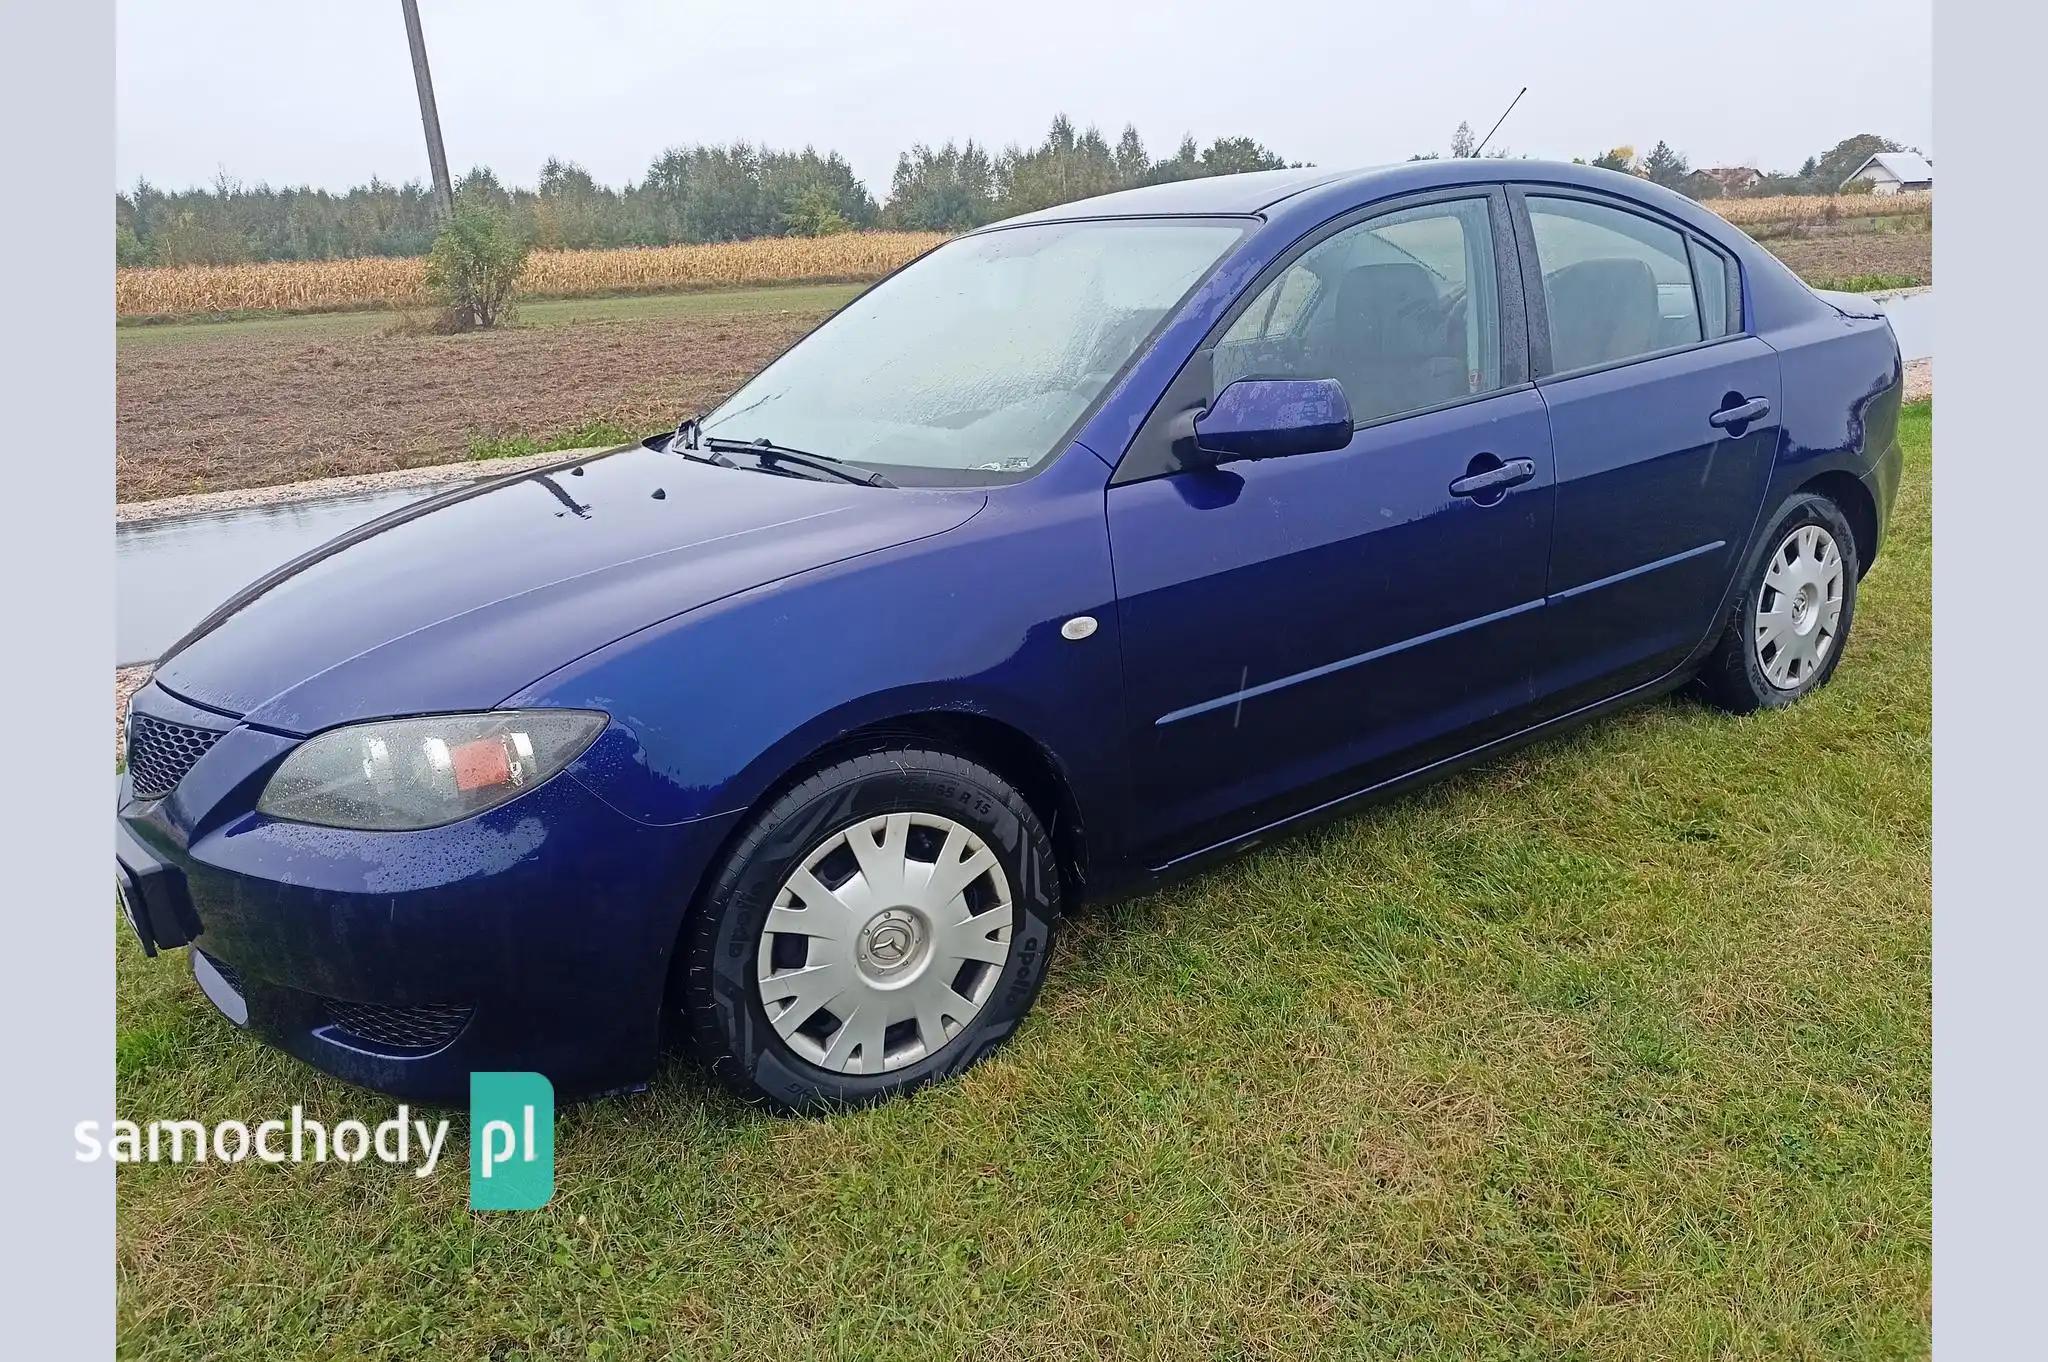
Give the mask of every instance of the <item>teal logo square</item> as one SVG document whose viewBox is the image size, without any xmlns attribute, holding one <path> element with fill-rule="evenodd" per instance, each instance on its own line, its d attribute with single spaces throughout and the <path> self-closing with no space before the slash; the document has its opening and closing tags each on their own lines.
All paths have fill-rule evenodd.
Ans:
<svg viewBox="0 0 2048 1362">
<path fill-rule="evenodd" d="M 534 1210 L 546 1205 L 554 1191 L 554 1090 L 545 1075 L 529 1072 L 473 1072 L 470 1077 L 470 1208 L 478 1210 Z"/>
</svg>

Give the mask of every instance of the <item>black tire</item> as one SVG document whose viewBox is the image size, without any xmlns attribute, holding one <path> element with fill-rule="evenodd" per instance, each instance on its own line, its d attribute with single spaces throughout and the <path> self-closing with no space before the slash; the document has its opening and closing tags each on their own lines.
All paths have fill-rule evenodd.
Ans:
<svg viewBox="0 0 2048 1362">
<path fill-rule="evenodd" d="M 1005 780 L 974 762 L 940 751 L 892 749 L 858 755 L 832 764 L 801 781 L 750 820 L 739 839 L 711 874 L 684 927 L 677 956 L 682 1042 L 709 1071 L 746 1100 L 787 1112 L 812 1112 L 881 1101 L 959 1073 L 1000 1045 L 1028 1012 L 1045 978 L 1061 903 L 1061 881 L 1049 841 L 1030 805 Z M 934 813 L 970 829 L 995 854 L 1012 890 L 1011 949 L 978 1013 L 935 1053 L 884 1074 L 848 1074 L 814 1064 L 798 1053 L 768 1019 L 756 974 L 766 917 L 781 886 L 812 852 L 837 833 L 875 815 L 895 812 Z"/>
<path fill-rule="evenodd" d="M 1735 713 L 1788 707 L 1827 682 L 1839 664 L 1849 640 L 1854 617 L 1860 570 L 1860 549 L 1847 518 L 1833 501 L 1815 493 L 1803 493 L 1793 496 L 1770 522 L 1728 608 L 1718 641 L 1700 673 L 1700 688 L 1709 702 Z M 1791 536 L 1804 526 L 1817 526 L 1833 539 L 1841 556 L 1843 569 L 1839 620 L 1830 646 L 1821 661 L 1787 687 L 1776 684 L 1767 676 L 1755 642 L 1758 614 L 1768 570 Z"/>
</svg>

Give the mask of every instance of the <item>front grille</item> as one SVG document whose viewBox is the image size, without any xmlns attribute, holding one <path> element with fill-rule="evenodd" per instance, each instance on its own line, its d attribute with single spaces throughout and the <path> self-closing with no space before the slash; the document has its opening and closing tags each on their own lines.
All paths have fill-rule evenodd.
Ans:
<svg viewBox="0 0 2048 1362">
<path fill-rule="evenodd" d="M 137 798 L 155 799 L 168 795 L 189 770 L 222 736 L 221 732 L 167 721 L 144 714 L 131 712 L 127 764 Z"/>
<path fill-rule="evenodd" d="M 404 1007 L 357 1003 L 330 998 L 322 1000 L 335 1025 L 350 1035 L 386 1049 L 420 1052 L 438 1049 L 454 1039 L 466 1025 L 474 1008 L 455 1004 L 432 1004 Z"/>
</svg>

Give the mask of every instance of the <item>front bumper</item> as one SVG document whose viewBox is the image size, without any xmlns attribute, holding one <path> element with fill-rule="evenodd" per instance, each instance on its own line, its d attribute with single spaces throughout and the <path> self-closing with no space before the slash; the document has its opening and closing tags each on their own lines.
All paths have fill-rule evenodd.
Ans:
<svg viewBox="0 0 2048 1362">
<path fill-rule="evenodd" d="M 188 944 L 198 927 L 183 870 L 157 855 L 138 839 L 123 820 L 117 817 L 115 825 L 116 897 L 145 954 L 154 958 L 160 949 Z M 122 774 L 116 781 L 116 809 L 133 802 L 129 778 Z"/>
<path fill-rule="evenodd" d="M 648 1081 L 658 1056 L 664 988 L 683 909 L 735 815 L 658 828 L 627 818 L 567 771 L 495 810 L 442 828 L 398 833 L 330 829 L 275 820 L 252 812 L 256 793 L 295 740 L 241 726 L 230 729 L 163 800 L 136 800 L 124 775 L 117 794 L 116 873 L 147 951 L 190 943 L 201 987 L 230 1020 L 328 1073 L 409 1100 L 461 1104 L 471 1071 L 516 1070 L 545 1073 L 564 1098 L 635 1087 Z"/>
</svg>

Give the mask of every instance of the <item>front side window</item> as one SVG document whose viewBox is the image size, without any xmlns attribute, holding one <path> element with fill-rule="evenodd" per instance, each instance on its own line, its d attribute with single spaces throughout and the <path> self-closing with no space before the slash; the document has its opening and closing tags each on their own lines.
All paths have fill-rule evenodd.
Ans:
<svg viewBox="0 0 2048 1362">
<path fill-rule="evenodd" d="M 1552 370 L 1559 372 L 1606 364 L 1701 341 L 1702 329 L 1685 239 L 1678 231 L 1623 210 L 1581 200 L 1530 195 L 1526 200 L 1537 258 L 1543 276 Z"/>
<path fill-rule="evenodd" d="M 988 232 L 950 242 L 863 295 L 762 371 L 701 422 L 705 436 L 751 442 L 758 440 L 880 468 L 933 471 L 911 481 L 992 481 L 1026 472 L 1046 459 L 1168 315 L 1245 232 L 1244 222 L 1189 218 L 1054 223 Z"/>
<path fill-rule="evenodd" d="M 1342 385 L 1358 423 L 1438 405 L 1501 387 L 1498 303 L 1488 202 L 1477 198 L 1430 204 L 1385 215 L 1341 231 L 1308 249 L 1253 299 L 1216 344 L 1212 362 L 1214 392 L 1241 378 L 1335 379 Z"/>
</svg>

